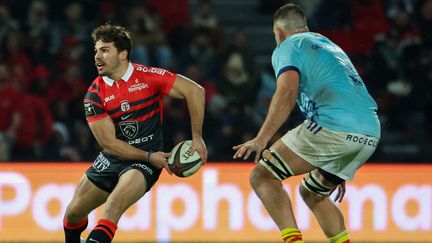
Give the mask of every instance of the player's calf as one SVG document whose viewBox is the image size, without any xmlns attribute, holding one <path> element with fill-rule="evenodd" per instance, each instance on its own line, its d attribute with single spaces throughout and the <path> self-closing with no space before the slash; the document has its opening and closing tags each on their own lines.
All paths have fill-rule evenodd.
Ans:
<svg viewBox="0 0 432 243">
<path fill-rule="evenodd" d="M 250 183 L 254 190 L 261 199 L 265 205 L 274 198 L 279 198 L 281 194 L 273 194 L 277 192 L 282 193 L 286 193 L 282 188 L 282 180 L 283 180 L 293 175 L 291 170 L 281 156 L 276 151 L 270 150 L 264 150 L 259 161 L 259 165 L 256 166 L 252 172 L 250 178 Z M 285 226 L 292 224 L 292 222 L 288 223 L 285 222 L 277 225 L 281 228 L 281 237 L 284 243 L 303 243 L 301 231 L 293 226 L 287 227 Z M 267 205 L 268 209 L 273 218 L 275 213 L 278 214 L 281 209 L 278 205 L 272 205 L 271 203 Z M 277 222 L 283 222 L 288 218 L 284 218 L 283 220 L 274 220 Z M 288 202 L 289 204 L 289 198 L 287 198 Z"/>
<path fill-rule="evenodd" d="M 116 231 L 117 227 L 115 223 L 105 219 L 100 219 L 97 224 L 95 228 L 91 231 L 88 237 L 86 242 L 94 242 L 107 243 L 111 243 Z"/>
<path fill-rule="evenodd" d="M 64 229 L 65 235 L 65 243 L 80 243 L 80 236 L 83 231 L 87 228 L 88 223 L 88 219 L 86 216 L 84 219 L 77 223 L 71 223 L 65 218 L 63 222 Z"/>
<path fill-rule="evenodd" d="M 322 168 L 308 173 L 309 174 L 303 179 L 299 189 L 299 191 L 302 198 L 315 215 L 322 228 L 327 236 L 330 243 L 350 243 L 349 236 L 345 229 L 342 216 L 339 210 L 329 198 L 330 195 L 338 185 L 344 181 L 338 177 L 322 170 Z M 332 217 L 332 220 L 327 220 Z"/>
</svg>

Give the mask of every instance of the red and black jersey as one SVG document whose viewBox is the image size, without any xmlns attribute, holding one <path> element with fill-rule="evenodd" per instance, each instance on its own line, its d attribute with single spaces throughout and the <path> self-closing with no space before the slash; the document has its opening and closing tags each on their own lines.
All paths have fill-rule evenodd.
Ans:
<svg viewBox="0 0 432 243">
<path fill-rule="evenodd" d="M 163 95 L 167 95 L 172 87 L 175 79 L 176 75 L 164 69 L 149 67 L 137 64 L 130 64 L 122 79 L 116 81 L 104 76 L 99 76 L 93 81 L 86 94 L 84 100 L 84 106 L 87 122 L 92 122 L 98 120 L 107 116 L 111 117 L 115 125 L 117 138 L 135 147 L 148 151 L 161 151 L 163 147 L 162 138 Z"/>
</svg>

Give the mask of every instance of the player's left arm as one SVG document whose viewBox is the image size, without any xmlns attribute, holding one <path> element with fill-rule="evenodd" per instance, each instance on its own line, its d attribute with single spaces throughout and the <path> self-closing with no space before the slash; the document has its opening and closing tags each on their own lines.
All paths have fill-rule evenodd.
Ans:
<svg viewBox="0 0 432 243">
<path fill-rule="evenodd" d="M 175 80 L 171 89 L 170 90 L 168 95 L 175 98 L 186 99 L 187 104 L 190 115 L 191 122 L 192 138 L 193 141 L 191 153 L 197 150 L 201 157 L 203 165 L 207 160 L 207 150 L 204 142 L 202 138 L 202 130 L 204 117 L 205 101 L 205 92 L 204 88 L 195 82 L 188 78 L 181 75 L 177 74 Z"/>
</svg>

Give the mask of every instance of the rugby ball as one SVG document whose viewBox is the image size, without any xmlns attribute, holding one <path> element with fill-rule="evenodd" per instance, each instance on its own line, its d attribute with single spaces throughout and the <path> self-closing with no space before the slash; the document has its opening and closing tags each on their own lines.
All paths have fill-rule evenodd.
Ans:
<svg viewBox="0 0 432 243">
<path fill-rule="evenodd" d="M 192 140 L 186 140 L 177 144 L 172 150 L 170 155 L 168 159 L 168 166 L 172 173 L 179 177 L 188 177 L 192 175 L 200 169 L 201 165 L 201 158 L 198 152 L 196 151 L 192 154 L 190 154 L 190 148 L 192 144 Z"/>
</svg>

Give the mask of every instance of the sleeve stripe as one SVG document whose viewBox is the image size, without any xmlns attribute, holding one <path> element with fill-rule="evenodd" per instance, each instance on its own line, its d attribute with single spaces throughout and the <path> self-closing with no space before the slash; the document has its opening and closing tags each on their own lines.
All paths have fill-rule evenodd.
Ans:
<svg viewBox="0 0 432 243">
<path fill-rule="evenodd" d="M 93 92 L 90 92 L 90 91 L 85 95 L 85 99 L 88 99 L 96 103 L 102 104 L 102 102 L 98 94 Z"/>
<path fill-rule="evenodd" d="M 100 90 L 98 86 L 94 83 L 92 83 L 91 86 L 91 88 L 95 89 L 97 92 L 100 92 Z"/>
<path fill-rule="evenodd" d="M 290 70 L 295 71 L 299 74 L 300 77 L 301 74 L 298 68 L 294 66 L 287 66 L 283 68 L 279 70 L 279 71 L 276 78 L 277 78 L 283 73 Z"/>
</svg>

